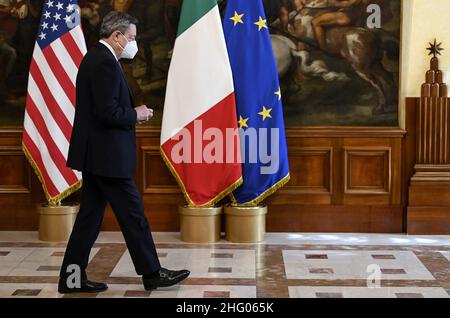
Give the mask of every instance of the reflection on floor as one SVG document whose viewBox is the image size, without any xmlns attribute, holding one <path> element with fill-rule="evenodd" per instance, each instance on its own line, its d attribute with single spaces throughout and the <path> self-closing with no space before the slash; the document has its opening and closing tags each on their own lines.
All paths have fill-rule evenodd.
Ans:
<svg viewBox="0 0 450 318">
<path fill-rule="evenodd" d="M 160 261 L 164 267 L 174 269 L 189 268 L 192 275 L 180 285 L 149 292 L 144 290 L 139 277 L 135 272 L 121 233 L 105 232 L 100 237 L 91 253 L 88 273 L 89 279 L 108 282 L 109 290 L 99 294 L 72 294 L 65 297 L 164 297 L 253 298 L 257 297 L 280 298 L 353 298 L 357 297 L 402 298 L 446 298 L 450 296 L 450 236 L 413 237 L 404 235 L 320 234 L 268 234 L 265 242 L 258 244 L 234 244 L 224 241 L 212 245 L 190 244 L 179 241 L 177 233 L 155 233 Z M 47 243 L 37 240 L 37 232 L 0 232 L 0 297 L 62 297 L 56 290 L 57 276 L 65 248 L 65 243 Z"/>
</svg>

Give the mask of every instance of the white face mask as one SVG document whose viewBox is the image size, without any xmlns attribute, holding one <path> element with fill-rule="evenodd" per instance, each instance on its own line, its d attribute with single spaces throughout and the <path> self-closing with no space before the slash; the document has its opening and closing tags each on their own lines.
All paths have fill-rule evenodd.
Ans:
<svg viewBox="0 0 450 318">
<path fill-rule="evenodd" d="M 129 40 L 121 33 L 124 36 L 128 43 L 127 44 L 124 48 L 121 46 L 119 42 L 117 42 L 120 47 L 121 47 L 122 51 L 120 58 L 129 59 L 133 59 L 136 55 L 138 51 L 138 46 L 136 41 L 135 40 L 131 41 L 127 41 Z"/>
</svg>

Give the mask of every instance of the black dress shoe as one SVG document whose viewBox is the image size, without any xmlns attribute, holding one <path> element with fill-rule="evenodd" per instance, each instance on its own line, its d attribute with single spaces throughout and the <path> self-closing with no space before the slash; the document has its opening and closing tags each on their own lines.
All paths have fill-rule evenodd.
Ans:
<svg viewBox="0 0 450 318">
<path fill-rule="evenodd" d="M 162 267 L 159 271 L 151 275 L 144 275 L 143 280 L 144 288 L 147 290 L 151 290 L 155 289 L 159 287 L 168 287 L 177 284 L 188 277 L 191 271 L 185 270 L 174 271 L 163 268 Z"/>
<path fill-rule="evenodd" d="M 73 293 L 97 293 L 105 291 L 108 289 L 108 286 L 104 283 L 93 282 L 88 280 L 85 280 L 81 281 L 81 285 L 80 288 L 70 288 L 60 279 L 58 286 L 58 292 L 62 294 Z"/>
</svg>

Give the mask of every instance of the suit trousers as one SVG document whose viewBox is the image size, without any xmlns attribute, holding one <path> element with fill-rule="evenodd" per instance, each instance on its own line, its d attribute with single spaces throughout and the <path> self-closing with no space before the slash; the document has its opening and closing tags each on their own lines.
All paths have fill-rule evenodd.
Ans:
<svg viewBox="0 0 450 318">
<path fill-rule="evenodd" d="M 83 184 L 80 208 L 66 250 L 60 274 L 61 279 L 69 276 L 72 272 L 67 273 L 67 267 L 72 264 L 79 265 L 82 280 L 87 279 L 86 270 L 89 260 L 89 254 L 99 234 L 101 227 L 106 206 L 109 202 L 117 219 L 124 237 L 137 274 L 141 275 L 154 273 L 161 268 L 149 225 L 145 215 L 143 202 L 134 180 L 130 178 L 112 178 L 94 175 L 83 171 Z"/>
</svg>

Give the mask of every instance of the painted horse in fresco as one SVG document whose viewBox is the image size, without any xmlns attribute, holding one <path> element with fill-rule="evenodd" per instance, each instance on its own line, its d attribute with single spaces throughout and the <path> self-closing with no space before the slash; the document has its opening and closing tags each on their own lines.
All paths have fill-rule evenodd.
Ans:
<svg viewBox="0 0 450 318">
<path fill-rule="evenodd" d="M 322 15 L 336 11 L 336 7 L 328 7 L 328 0 L 304 0 L 304 9 L 290 12 L 289 19 L 288 34 L 284 34 L 286 41 L 281 41 L 273 38 L 274 52 L 286 52 L 286 45 L 291 45 L 294 40 L 305 43 L 323 51 L 327 54 L 345 59 L 352 67 L 358 76 L 369 83 L 377 91 L 378 102 L 373 110 L 374 114 L 382 113 L 390 103 L 394 104 L 397 100 L 397 87 L 393 73 L 388 71 L 384 65 L 385 61 L 398 59 L 398 53 L 399 39 L 382 29 L 370 29 L 363 26 L 333 26 L 326 28 L 325 37 L 325 47 L 321 47 L 317 40 L 313 25 L 313 21 Z M 272 23 L 271 28 L 279 35 L 283 36 L 281 23 L 279 18 Z M 291 48 L 292 57 L 299 56 Z"/>
</svg>

